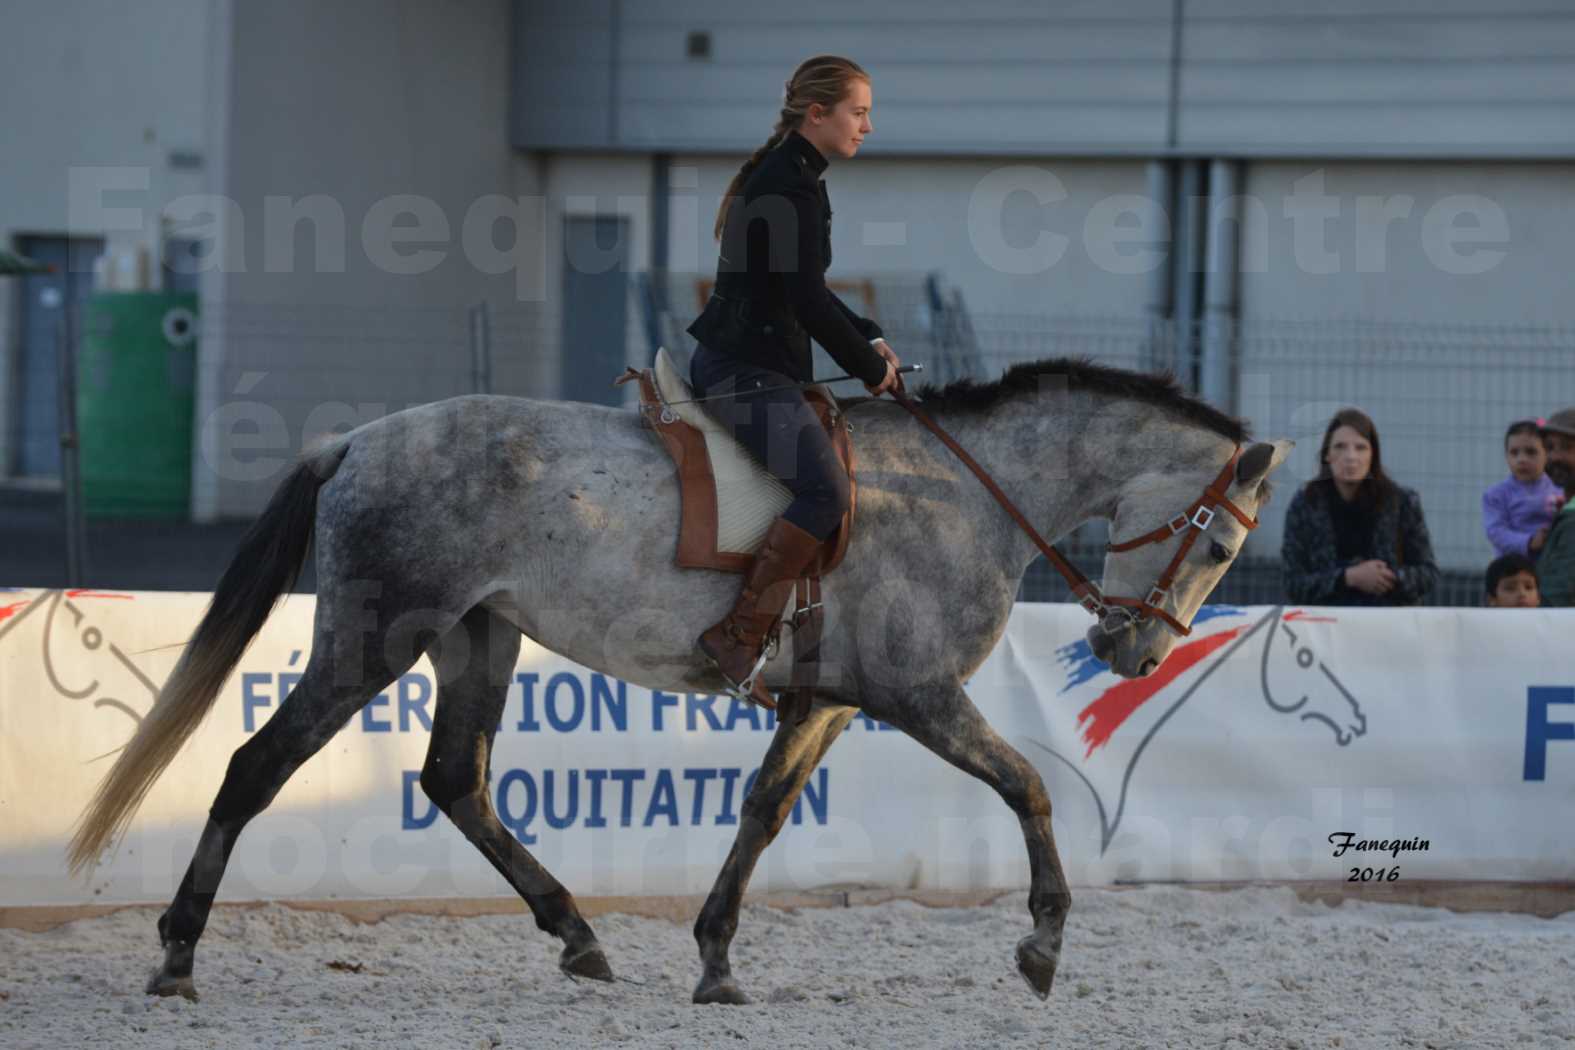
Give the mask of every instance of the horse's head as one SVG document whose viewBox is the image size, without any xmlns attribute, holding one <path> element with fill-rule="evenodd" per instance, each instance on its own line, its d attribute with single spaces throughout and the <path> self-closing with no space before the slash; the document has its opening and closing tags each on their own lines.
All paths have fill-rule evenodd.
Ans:
<svg viewBox="0 0 1575 1050">
<path fill-rule="evenodd" d="M 1157 669 L 1242 548 L 1249 528 L 1222 504 L 1211 505 L 1210 492 L 1221 493 L 1247 520 L 1255 523 L 1259 507 L 1267 497 L 1266 478 L 1287 456 L 1294 442 L 1281 440 L 1243 448 L 1230 472 L 1223 472 L 1223 458 L 1191 470 L 1156 470 L 1140 474 L 1122 488 L 1111 523 L 1111 550 L 1106 557 L 1102 587 L 1109 608 L 1087 636 L 1094 654 L 1124 678 L 1142 677 Z"/>
</svg>

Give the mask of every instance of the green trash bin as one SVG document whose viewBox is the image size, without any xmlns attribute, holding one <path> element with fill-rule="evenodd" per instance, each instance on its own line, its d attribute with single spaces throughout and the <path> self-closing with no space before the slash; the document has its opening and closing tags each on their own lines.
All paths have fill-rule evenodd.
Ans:
<svg viewBox="0 0 1575 1050">
<path fill-rule="evenodd" d="M 197 297 L 192 293 L 104 292 L 91 296 L 83 316 L 78 366 L 78 419 L 84 511 L 89 517 L 182 518 L 189 516 L 195 360 L 197 345 Z"/>
</svg>

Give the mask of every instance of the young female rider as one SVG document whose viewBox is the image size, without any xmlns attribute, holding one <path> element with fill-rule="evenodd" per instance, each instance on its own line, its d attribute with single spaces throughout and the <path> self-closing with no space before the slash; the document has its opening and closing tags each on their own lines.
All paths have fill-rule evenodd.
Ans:
<svg viewBox="0 0 1575 1050">
<path fill-rule="evenodd" d="M 830 261 L 830 205 L 821 176 L 832 158 L 851 159 L 872 129 L 870 80 L 860 67 L 846 58 L 819 55 L 803 62 L 787 82 L 785 100 L 771 137 L 745 162 L 725 192 L 714 229 L 721 247 L 714 293 L 689 331 L 699 342 L 690 367 L 696 396 L 717 397 L 706 406 L 756 458 L 788 487 L 794 499 L 767 531 L 732 609 L 696 641 L 736 691 L 759 657 L 765 638 L 781 614 L 795 580 L 839 522 L 849 503 L 849 481 L 826 433 L 796 385 L 812 380 L 811 337 L 876 397 L 896 387 L 899 361 L 874 322 L 858 316 L 825 286 L 824 272 Z M 772 699 L 757 677 L 751 699 L 771 707 Z"/>
</svg>

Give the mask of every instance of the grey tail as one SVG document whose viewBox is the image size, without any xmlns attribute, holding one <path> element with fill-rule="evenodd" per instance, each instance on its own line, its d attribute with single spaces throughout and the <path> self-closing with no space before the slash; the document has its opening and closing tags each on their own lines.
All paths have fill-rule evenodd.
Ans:
<svg viewBox="0 0 1575 1050">
<path fill-rule="evenodd" d="M 338 469 L 351 443 L 342 437 L 304 457 L 279 486 L 265 509 L 248 530 L 217 586 L 205 614 L 153 706 L 98 787 L 67 848 L 69 870 L 78 874 L 123 834 L 149 790 L 211 708 L 223 684 L 281 597 L 294 587 L 309 550 L 314 529 L 318 491 Z"/>
</svg>

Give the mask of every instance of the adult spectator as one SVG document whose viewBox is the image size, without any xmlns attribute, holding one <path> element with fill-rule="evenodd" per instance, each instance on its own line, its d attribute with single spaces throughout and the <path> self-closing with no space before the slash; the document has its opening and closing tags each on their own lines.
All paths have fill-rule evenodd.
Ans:
<svg viewBox="0 0 1575 1050">
<path fill-rule="evenodd" d="M 1542 431 L 1547 454 L 1545 471 L 1548 477 L 1564 491 L 1566 501 L 1552 523 L 1538 560 L 1538 575 L 1543 606 L 1575 606 L 1575 501 L 1569 498 L 1575 494 L 1575 406 L 1556 413 L 1545 421 Z"/>
<path fill-rule="evenodd" d="M 1288 509 L 1281 557 L 1289 602 L 1341 606 L 1393 606 L 1418 604 L 1434 588 L 1439 574 L 1418 494 L 1393 482 L 1383 470 L 1379 437 L 1372 419 L 1356 408 L 1346 408 L 1335 414 L 1328 425 L 1320 449 L 1320 474 L 1297 492 Z"/>
</svg>

